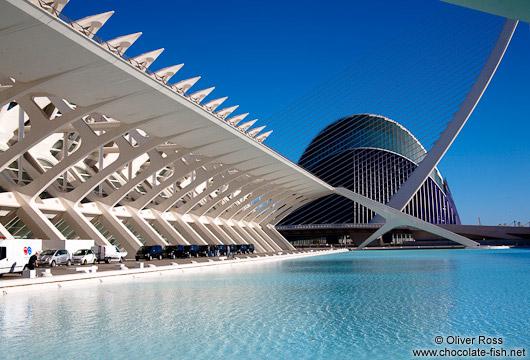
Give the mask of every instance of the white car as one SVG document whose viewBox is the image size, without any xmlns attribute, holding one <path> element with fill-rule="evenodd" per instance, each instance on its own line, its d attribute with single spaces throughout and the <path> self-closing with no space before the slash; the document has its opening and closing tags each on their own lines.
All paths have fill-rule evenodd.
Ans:
<svg viewBox="0 0 530 360">
<path fill-rule="evenodd" d="M 91 249 L 81 249 L 76 251 L 73 255 L 72 259 L 74 264 L 84 264 L 82 265 L 90 264 L 94 264 L 98 261 L 95 255 Z"/>
<path fill-rule="evenodd" d="M 71 257 L 70 253 L 66 250 L 45 250 L 39 255 L 38 260 L 38 265 L 49 265 L 52 267 L 63 264 L 69 266 L 72 264 Z"/>
</svg>

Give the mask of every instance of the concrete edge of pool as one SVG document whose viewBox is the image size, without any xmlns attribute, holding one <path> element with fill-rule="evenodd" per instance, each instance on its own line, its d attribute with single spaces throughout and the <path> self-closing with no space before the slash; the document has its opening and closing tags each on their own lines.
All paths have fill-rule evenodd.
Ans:
<svg viewBox="0 0 530 360">
<path fill-rule="evenodd" d="M 93 284 L 95 285 L 105 283 L 131 281 L 138 279 L 167 275 L 188 274 L 205 270 L 211 270 L 224 269 L 235 266 L 293 259 L 338 253 L 349 251 L 346 249 L 331 249 L 327 250 L 319 250 L 311 252 L 307 252 L 248 258 L 242 258 L 220 261 L 185 264 L 116 270 L 112 270 L 92 273 L 76 273 L 28 279 L 22 278 L 8 281 L 4 284 L 0 283 L 0 290 L 3 296 L 20 292 L 39 290 L 47 290 L 68 288 L 72 288 L 81 285 Z"/>
</svg>

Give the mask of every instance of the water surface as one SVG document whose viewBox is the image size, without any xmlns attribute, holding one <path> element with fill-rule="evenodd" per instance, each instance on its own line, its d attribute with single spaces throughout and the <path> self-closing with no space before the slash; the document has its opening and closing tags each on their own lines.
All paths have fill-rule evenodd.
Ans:
<svg viewBox="0 0 530 360">
<path fill-rule="evenodd" d="M 327 359 L 350 358 L 373 359 L 410 359 L 414 348 L 440 348 L 434 344 L 434 336 L 502 336 L 505 348 L 530 347 L 530 250 L 425 250 L 352 252 L 245 266 L 217 272 L 170 276 L 121 284 L 103 284 L 78 288 L 5 295 L 0 301 L 0 359 L 108 358 L 131 359 L 145 358 L 262 359 Z"/>
</svg>

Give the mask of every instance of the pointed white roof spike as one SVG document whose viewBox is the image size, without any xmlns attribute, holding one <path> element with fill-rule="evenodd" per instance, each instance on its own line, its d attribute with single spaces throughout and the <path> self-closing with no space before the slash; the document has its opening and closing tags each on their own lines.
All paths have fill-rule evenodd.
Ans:
<svg viewBox="0 0 530 360">
<path fill-rule="evenodd" d="M 216 115 L 221 118 L 224 119 L 228 116 L 240 106 L 238 105 L 234 105 L 236 106 L 228 107 L 216 112 L 215 115 Z"/>
<path fill-rule="evenodd" d="M 249 115 L 249 113 L 245 113 L 245 114 L 238 115 L 227 119 L 227 122 L 231 124 L 231 125 L 235 125 L 241 121 Z"/>
<path fill-rule="evenodd" d="M 212 92 L 215 88 L 216 87 L 213 87 L 198 91 L 188 96 L 194 102 L 198 104 L 199 103 Z"/>
<path fill-rule="evenodd" d="M 53 13 L 53 9 L 59 12 L 63 11 L 62 10 L 69 1 L 70 0 L 53 0 L 46 2 L 44 2 L 40 3 L 39 0 L 30 0 L 30 2 L 38 6 L 41 6 L 46 9 Z"/>
<path fill-rule="evenodd" d="M 183 94 L 187 92 L 201 77 L 199 76 L 197 77 L 196 77 L 184 80 L 174 84 L 174 85 L 179 93 Z"/>
<path fill-rule="evenodd" d="M 163 78 L 164 82 L 166 82 L 180 70 L 184 65 L 185 64 L 178 64 L 180 65 L 176 65 L 164 68 L 155 72 L 154 73 L 158 76 L 162 78 Z"/>
<path fill-rule="evenodd" d="M 142 32 L 138 32 L 138 33 L 131 34 L 123 36 L 107 41 L 108 44 L 116 48 L 123 54 L 142 34 Z"/>
<path fill-rule="evenodd" d="M 216 99 L 209 102 L 203 105 L 206 109 L 207 110 L 212 112 L 226 100 L 228 99 L 228 97 L 224 97 L 222 98 Z"/>
<path fill-rule="evenodd" d="M 105 13 L 89 16 L 84 18 L 76 21 L 75 22 L 76 25 L 80 25 L 83 29 L 77 29 L 80 30 L 88 31 L 87 37 L 92 38 L 97 32 L 106 22 L 114 13 L 114 11 L 105 12 Z"/>
<path fill-rule="evenodd" d="M 147 69 L 158 57 L 164 50 L 164 48 L 162 48 L 150 52 L 139 55 L 133 58 L 132 60 L 136 61 L 141 66 L 143 70 Z"/>
<path fill-rule="evenodd" d="M 249 129 L 252 125 L 258 121 L 258 119 L 253 119 L 255 120 L 248 121 L 236 127 L 241 131 L 244 132 Z"/>
<path fill-rule="evenodd" d="M 253 129 L 249 131 L 248 130 L 246 134 L 252 137 L 253 137 L 258 134 L 261 130 L 262 130 L 267 126 L 260 126 L 262 127 L 253 128 Z"/>
<path fill-rule="evenodd" d="M 61 12 L 64 7 L 65 7 L 70 0 L 55 0 L 53 1 L 54 5 L 52 5 L 57 11 Z"/>
<path fill-rule="evenodd" d="M 255 137 L 256 140 L 260 142 L 263 142 L 273 131 L 274 130 L 270 130 L 270 131 L 263 133 Z"/>
</svg>

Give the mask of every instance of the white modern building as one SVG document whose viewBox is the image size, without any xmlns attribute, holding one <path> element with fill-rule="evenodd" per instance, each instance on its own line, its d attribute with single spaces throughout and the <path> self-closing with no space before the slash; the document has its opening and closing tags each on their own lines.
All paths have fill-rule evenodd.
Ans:
<svg viewBox="0 0 530 360">
<path fill-rule="evenodd" d="M 0 172 L 0 234 L 8 238 L 34 237 L 59 242 L 66 239 L 92 239 L 98 244 L 114 243 L 132 253 L 143 244 L 161 245 L 252 244 L 262 253 L 293 248 L 275 228 L 276 224 L 291 212 L 311 201 L 333 193 L 349 198 L 376 213 L 385 225 L 368 239 L 366 244 L 396 226 L 412 226 L 468 246 L 477 246 L 475 242 L 405 213 L 403 209 L 432 172 L 476 105 L 503 55 L 517 22 L 508 21 L 493 52 L 475 86 L 451 125 L 398 192 L 386 205 L 345 189 L 333 187 L 262 144 L 272 131 L 247 120 L 245 115 L 231 116 L 237 106 L 222 108 L 225 97 L 210 96 L 214 88 L 197 89 L 199 77 L 175 80 L 182 64 L 155 70 L 153 64 L 163 49 L 131 57 L 125 54 L 142 33 L 136 33 L 105 41 L 97 37 L 98 30 L 111 18 L 113 11 L 73 21 L 60 13 L 69 0 L 0 0 Z"/>
</svg>

